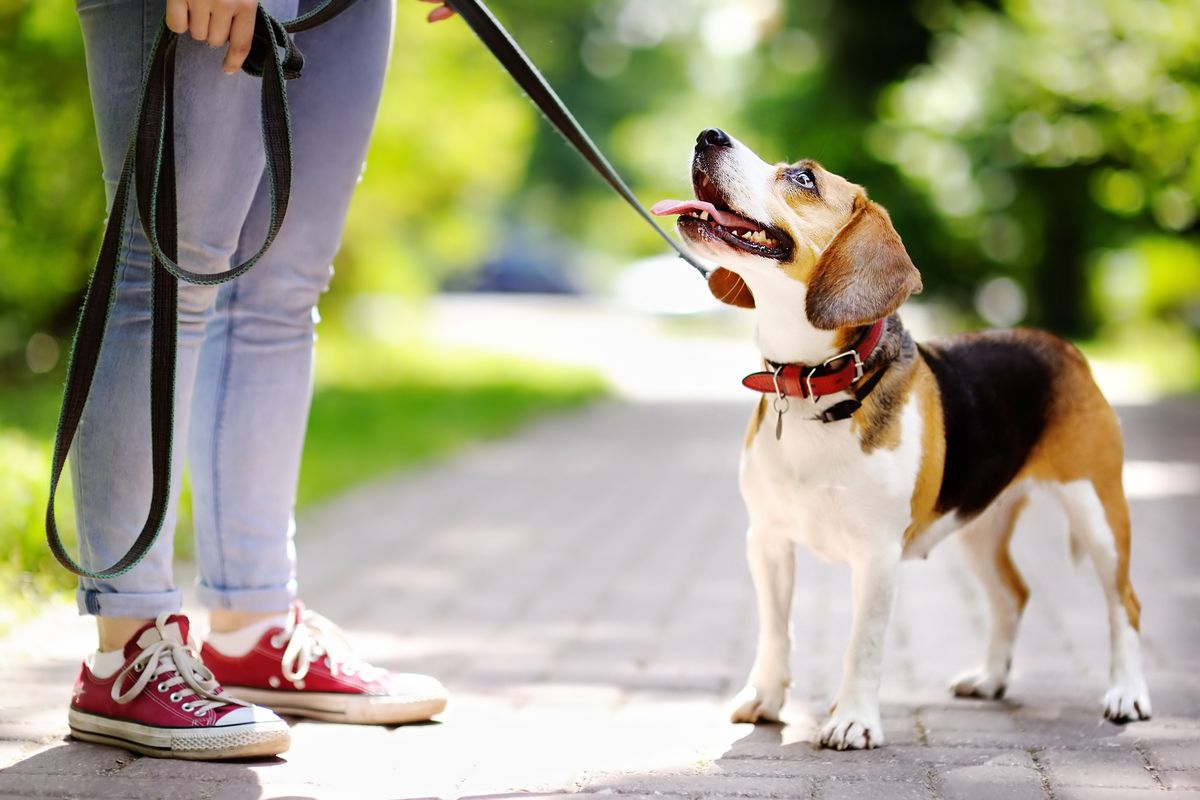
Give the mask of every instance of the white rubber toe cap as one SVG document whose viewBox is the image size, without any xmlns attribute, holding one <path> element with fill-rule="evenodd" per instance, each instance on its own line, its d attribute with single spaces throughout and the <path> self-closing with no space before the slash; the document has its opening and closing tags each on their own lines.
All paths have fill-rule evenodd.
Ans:
<svg viewBox="0 0 1200 800">
<path fill-rule="evenodd" d="M 269 709 L 256 705 L 238 708 L 219 719 L 218 726 L 252 724 L 266 724 L 273 723 L 286 724 L 279 716 Z"/>
<path fill-rule="evenodd" d="M 437 679 L 427 675 L 415 673 L 393 673 L 389 683 L 390 695 L 398 699 L 414 701 L 441 700 L 447 699 L 448 694 L 444 686 Z"/>
</svg>

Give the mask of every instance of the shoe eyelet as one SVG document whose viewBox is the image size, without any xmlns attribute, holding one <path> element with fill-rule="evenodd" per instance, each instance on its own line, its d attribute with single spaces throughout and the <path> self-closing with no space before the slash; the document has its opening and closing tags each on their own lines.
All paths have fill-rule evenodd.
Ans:
<svg viewBox="0 0 1200 800">
<path fill-rule="evenodd" d="M 194 712 L 194 716 L 198 718 L 204 716 L 207 712 L 203 710 L 198 710 Z"/>
<path fill-rule="evenodd" d="M 134 671 L 139 673 L 143 671 L 143 665 L 140 663 L 138 663 L 134 665 Z"/>
<path fill-rule="evenodd" d="M 165 683 L 166 682 L 162 682 L 157 685 L 156 689 L 161 693 L 168 691 L 169 686 L 168 688 Z"/>
<path fill-rule="evenodd" d="M 183 695 L 174 691 L 169 697 L 170 701 L 174 703 L 178 703 L 183 697 Z"/>
<path fill-rule="evenodd" d="M 270 638 L 269 642 L 272 647 L 276 649 L 283 649 L 283 642 L 279 640 L 275 637 Z"/>
<path fill-rule="evenodd" d="M 181 710 L 185 712 L 193 712 L 193 704 L 190 702 L 181 705 Z"/>
</svg>

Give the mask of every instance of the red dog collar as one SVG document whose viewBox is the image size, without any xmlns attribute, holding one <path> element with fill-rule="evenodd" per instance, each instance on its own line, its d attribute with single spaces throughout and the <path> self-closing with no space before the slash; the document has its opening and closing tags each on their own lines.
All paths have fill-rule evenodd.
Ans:
<svg viewBox="0 0 1200 800">
<path fill-rule="evenodd" d="M 872 325 L 853 348 L 833 356 L 817 365 L 768 363 L 774 370 L 752 373 L 743 379 L 743 385 L 755 391 L 787 397 L 796 396 L 815 399 L 845 391 L 865 374 L 863 366 L 881 339 L 884 327 L 884 320 L 879 320 Z M 835 362 L 844 361 L 840 366 L 834 366 Z"/>
</svg>

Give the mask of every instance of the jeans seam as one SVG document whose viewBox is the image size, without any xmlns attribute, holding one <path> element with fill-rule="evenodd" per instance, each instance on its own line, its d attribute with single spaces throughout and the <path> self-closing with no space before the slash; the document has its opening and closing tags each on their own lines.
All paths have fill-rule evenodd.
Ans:
<svg viewBox="0 0 1200 800">
<path fill-rule="evenodd" d="M 223 322 L 225 330 L 222 340 L 221 368 L 217 382 L 215 406 L 213 410 L 213 429 L 210 445 L 210 473 L 209 478 L 212 512 L 212 534 L 219 575 L 220 586 L 225 587 L 228 579 L 225 567 L 225 549 L 223 545 L 223 524 L 221 518 L 222 507 L 218 482 L 220 473 L 219 459 L 221 450 L 221 438 L 229 376 L 232 369 L 233 356 L 231 342 L 234 327 L 232 310 L 237 294 L 237 280 L 228 286 L 229 299 L 224 310 L 225 318 Z"/>
</svg>

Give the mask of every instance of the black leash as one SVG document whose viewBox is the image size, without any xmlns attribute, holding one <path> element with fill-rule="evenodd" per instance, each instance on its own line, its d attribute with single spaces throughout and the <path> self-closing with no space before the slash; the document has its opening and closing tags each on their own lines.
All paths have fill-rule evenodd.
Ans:
<svg viewBox="0 0 1200 800">
<path fill-rule="evenodd" d="M 177 35 L 162 25 L 144 69 L 137 123 L 126 156 L 98 257 L 88 286 L 68 362 L 67 379 L 53 453 L 46 527 L 48 544 L 55 557 L 69 572 L 103 580 L 123 575 L 143 559 L 161 532 L 169 497 L 173 436 L 178 280 L 211 285 L 231 280 L 251 268 L 271 245 L 283 221 L 290 195 L 292 172 L 292 140 L 285 81 L 299 76 L 304 60 L 289 34 L 317 27 L 345 10 L 356 0 L 328 0 L 303 16 L 282 23 L 259 6 L 252 47 L 242 70 L 262 78 L 262 131 L 271 203 L 271 221 L 261 247 L 249 260 L 219 274 L 200 274 L 178 265 L 176 176 L 174 153 L 174 70 Z M 109 568 L 89 571 L 78 564 L 65 549 L 56 524 L 54 502 L 64 465 L 89 395 L 115 295 L 115 279 L 131 185 L 136 191 L 138 213 L 152 250 L 151 456 L 153 480 L 149 508 L 143 527 L 128 551 Z"/>
<path fill-rule="evenodd" d="M 580 125 L 543 76 L 507 31 L 489 10 L 483 0 L 447 0 L 447 4 L 457 12 L 525 92 L 546 118 L 563 136 L 567 141 L 596 171 L 657 233 L 684 260 L 707 279 L 708 270 L 691 256 L 657 224 Z"/>
</svg>

